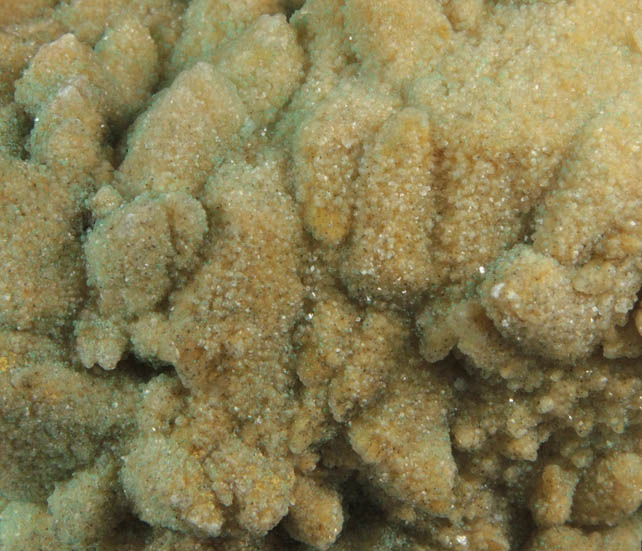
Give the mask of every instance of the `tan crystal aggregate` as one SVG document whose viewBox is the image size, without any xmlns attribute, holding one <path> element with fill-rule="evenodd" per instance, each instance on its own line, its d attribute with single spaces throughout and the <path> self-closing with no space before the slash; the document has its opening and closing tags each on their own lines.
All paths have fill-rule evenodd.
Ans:
<svg viewBox="0 0 642 551">
<path fill-rule="evenodd" d="M 0 9 L 0 549 L 62 551 L 639 551 L 642 534 L 642 261 L 642 1 L 627 0 L 2 0 Z"/>
</svg>

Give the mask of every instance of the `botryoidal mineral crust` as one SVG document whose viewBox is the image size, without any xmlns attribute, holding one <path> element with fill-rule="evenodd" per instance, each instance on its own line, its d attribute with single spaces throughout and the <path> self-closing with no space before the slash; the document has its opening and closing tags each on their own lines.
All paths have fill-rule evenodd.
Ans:
<svg viewBox="0 0 642 551">
<path fill-rule="evenodd" d="M 0 16 L 0 550 L 9 551 L 639 551 L 642 540 L 642 272 L 642 3 L 629 0 L 1 0 Z"/>
</svg>

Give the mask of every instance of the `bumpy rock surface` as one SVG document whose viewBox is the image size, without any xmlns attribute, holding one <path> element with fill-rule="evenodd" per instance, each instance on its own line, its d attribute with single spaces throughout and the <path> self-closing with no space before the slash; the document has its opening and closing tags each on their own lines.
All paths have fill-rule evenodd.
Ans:
<svg viewBox="0 0 642 551">
<path fill-rule="evenodd" d="M 642 538 L 642 312 L 637 298 L 642 286 L 642 7 L 635 0 L 5 0 L 0 5 L 0 547 L 4 551 L 280 551 L 284 550 L 383 551 L 639 551 Z"/>
</svg>

